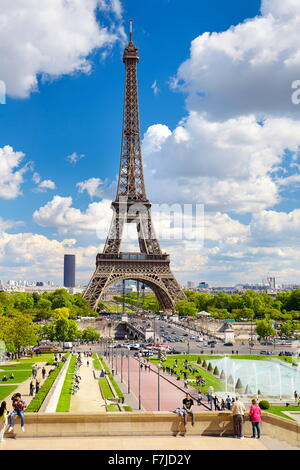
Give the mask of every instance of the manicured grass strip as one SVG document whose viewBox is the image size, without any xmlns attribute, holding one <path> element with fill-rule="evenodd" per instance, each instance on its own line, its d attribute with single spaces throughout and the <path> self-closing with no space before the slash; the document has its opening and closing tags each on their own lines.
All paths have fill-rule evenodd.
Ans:
<svg viewBox="0 0 300 470">
<path fill-rule="evenodd" d="M 106 406 L 106 411 L 109 412 L 120 412 L 120 407 L 118 405 L 114 404 L 111 404 Z"/>
<path fill-rule="evenodd" d="M 31 376 L 31 372 L 30 370 L 28 371 L 12 371 L 14 375 L 14 377 L 13 379 L 9 379 L 11 372 L 0 372 L 0 383 L 8 384 L 11 383 L 17 384 L 22 382 L 26 380 L 27 378 Z M 5 374 L 8 380 L 4 382 L 2 382 L 2 379 Z"/>
<path fill-rule="evenodd" d="M 12 392 L 18 388 L 17 386 L 11 385 L 5 385 L 0 387 L 0 398 L 1 402 L 3 400 L 12 393 Z"/>
<path fill-rule="evenodd" d="M 132 412 L 132 407 L 131 407 L 127 405 L 124 406 L 124 411 L 128 412 Z"/>
<path fill-rule="evenodd" d="M 117 384 L 113 376 L 110 372 L 109 369 L 102 356 L 100 356 L 101 361 L 105 370 L 108 371 L 108 374 L 107 374 L 111 382 L 113 387 L 114 387 L 116 394 L 117 392 L 118 397 L 124 400 L 124 396 L 121 390 Z"/>
<path fill-rule="evenodd" d="M 61 392 L 59 400 L 57 405 L 56 412 L 69 412 L 72 392 L 72 388 L 75 370 L 76 360 L 76 356 L 72 356 L 68 368 L 64 382 Z"/>
<path fill-rule="evenodd" d="M 92 356 L 93 359 L 97 359 L 98 358 L 98 354 L 97 353 L 93 353 Z"/>
<path fill-rule="evenodd" d="M 99 379 L 99 384 L 102 395 L 104 399 L 109 399 L 114 398 L 114 396 L 109 384 L 106 379 L 105 377 Z"/>
<path fill-rule="evenodd" d="M 102 368 L 99 360 L 98 359 L 94 359 L 96 360 L 93 360 L 93 365 L 94 369 L 99 370 L 103 369 Z"/>
<path fill-rule="evenodd" d="M 281 412 L 284 411 L 296 411 L 300 412 L 300 406 L 290 406 L 288 407 L 284 406 L 280 406 L 274 405 L 269 407 L 266 411 L 269 413 L 271 413 L 281 417 L 295 421 L 293 418 Z"/>
</svg>

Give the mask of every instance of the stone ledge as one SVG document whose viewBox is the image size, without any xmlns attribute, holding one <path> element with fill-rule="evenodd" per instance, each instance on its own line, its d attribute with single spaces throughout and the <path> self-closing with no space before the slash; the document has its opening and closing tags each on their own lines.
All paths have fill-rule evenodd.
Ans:
<svg viewBox="0 0 300 470">
<path fill-rule="evenodd" d="M 196 421 L 195 426 L 191 426 L 190 416 L 186 428 L 181 417 L 171 412 L 118 412 L 101 414 L 87 413 L 27 413 L 25 417 L 26 421 L 26 433 L 17 432 L 18 437 L 49 437 L 128 436 L 169 436 L 179 434 L 217 436 L 229 436 L 233 434 L 232 416 L 230 412 L 207 412 L 195 413 Z M 267 413 L 263 413 L 262 434 L 270 436 L 288 442 L 292 445 L 300 445 L 300 424 Z M 249 436 L 252 432 L 252 427 L 248 415 L 245 415 L 245 434 Z M 18 425 L 14 429 L 18 431 Z"/>
</svg>

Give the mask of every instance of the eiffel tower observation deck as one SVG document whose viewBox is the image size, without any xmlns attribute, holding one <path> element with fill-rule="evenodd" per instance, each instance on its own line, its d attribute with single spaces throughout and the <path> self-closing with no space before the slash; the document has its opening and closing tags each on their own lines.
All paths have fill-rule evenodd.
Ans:
<svg viewBox="0 0 300 470">
<path fill-rule="evenodd" d="M 141 148 L 137 72 L 137 65 L 139 61 L 138 48 L 134 45 L 132 35 L 132 21 L 130 21 L 130 40 L 124 50 L 123 59 L 125 66 L 125 87 L 122 134 L 121 152 L 118 185 L 116 197 L 112 203 L 113 215 L 107 239 L 102 253 L 97 254 L 96 261 L 96 269 L 85 291 L 84 296 L 90 303 L 91 307 L 96 310 L 99 301 L 109 286 L 118 281 L 131 280 L 136 280 L 151 288 L 155 294 L 163 310 L 172 310 L 178 300 L 186 298 L 170 269 L 170 256 L 162 252 L 159 242 L 155 234 L 151 217 L 151 204 L 146 195 Z M 136 253 L 120 252 L 125 223 L 136 224 L 140 252 Z"/>
</svg>

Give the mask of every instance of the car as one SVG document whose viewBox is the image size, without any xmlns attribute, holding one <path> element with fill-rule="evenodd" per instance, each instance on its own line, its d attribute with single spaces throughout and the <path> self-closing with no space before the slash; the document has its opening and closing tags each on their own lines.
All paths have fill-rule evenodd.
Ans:
<svg viewBox="0 0 300 470">
<path fill-rule="evenodd" d="M 273 345 L 274 344 L 273 341 L 265 341 L 260 343 L 262 345 Z"/>
<path fill-rule="evenodd" d="M 263 350 L 261 350 L 260 353 L 260 355 L 271 355 L 272 354 L 271 351 Z"/>
<path fill-rule="evenodd" d="M 224 343 L 224 346 L 233 346 L 233 343 L 231 342 L 226 342 L 228 343 Z"/>
</svg>

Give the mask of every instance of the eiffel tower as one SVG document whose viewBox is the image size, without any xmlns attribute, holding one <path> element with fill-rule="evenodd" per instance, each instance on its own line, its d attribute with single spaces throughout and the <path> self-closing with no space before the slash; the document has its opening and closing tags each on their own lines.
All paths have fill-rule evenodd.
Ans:
<svg viewBox="0 0 300 470">
<path fill-rule="evenodd" d="M 132 40 L 132 23 L 130 19 L 130 40 L 124 51 L 123 58 L 126 74 L 124 104 L 121 152 L 118 186 L 116 198 L 112 204 L 113 216 L 108 236 L 102 253 L 97 254 L 96 261 L 96 269 L 84 293 L 84 297 L 88 300 L 93 309 L 97 311 L 97 304 L 109 286 L 118 281 L 123 281 L 127 279 L 140 281 L 153 290 L 163 310 L 171 310 L 177 301 L 186 298 L 170 269 L 170 259 L 168 254 L 162 253 L 159 243 L 155 235 L 151 218 L 151 204 L 146 195 L 142 162 L 139 115 L 137 75 L 137 64 L 139 60 L 138 50 Z M 119 252 L 125 223 L 135 223 L 139 242 L 140 253 Z"/>
</svg>

